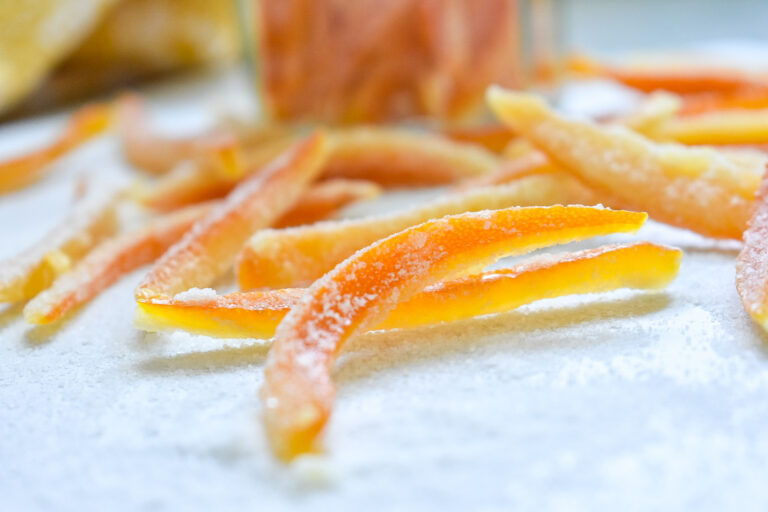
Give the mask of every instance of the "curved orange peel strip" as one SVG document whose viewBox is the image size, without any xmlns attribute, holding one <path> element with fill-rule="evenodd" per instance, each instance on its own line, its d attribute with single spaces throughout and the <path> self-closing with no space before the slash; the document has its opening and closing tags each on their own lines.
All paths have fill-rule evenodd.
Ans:
<svg viewBox="0 0 768 512">
<path fill-rule="evenodd" d="M 241 182 L 214 211 L 200 221 L 176 244 L 163 255 L 136 290 L 136 300 L 143 300 L 159 296 L 171 296 L 195 286 L 206 286 L 230 267 L 242 245 L 256 231 L 268 226 L 294 205 L 308 185 L 319 173 L 326 157 L 326 136 L 321 131 L 294 146 L 260 172 Z"/>
<path fill-rule="evenodd" d="M 103 239 L 113 234 L 117 228 L 116 211 L 116 197 L 111 194 L 98 194 L 91 192 L 85 198 L 78 200 L 70 214 L 62 222 L 37 244 L 14 258 L 0 262 L 0 302 L 12 302 L 31 298 L 47 287 L 61 274 L 66 271 Z"/>
<path fill-rule="evenodd" d="M 464 127 L 464 126 L 451 127 L 443 131 L 448 138 L 459 142 L 476 144 L 485 148 L 495 153 L 501 153 L 517 135 L 508 127 L 502 124 L 497 123 L 491 124 Z"/>
<path fill-rule="evenodd" d="M 764 329 L 768 330 L 768 170 L 759 189 L 756 209 L 744 234 L 744 245 L 738 257 L 736 268 L 736 287 L 746 310 L 756 322 Z"/>
<path fill-rule="evenodd" d="M 157 135 L 148 125 L 144 112 L 141 98 L 135 94 L 125 94 L 118 100 L 119 124 L 120 138 L 124 155 L 131 164 L 138 168 L 154 174 L 162 174 L 171 170 L 180 162 L 188 160 L 209 159 L 209 163 L 220 163 L 225 173 L 234 163 L 230 161 L 237 149 L 238 141 L 234 134 L 219 130 L 188 138 L 173 139 Z"/>
<path fill-rule="evenodd" d="M 278 228 L 310 224 L 327 218 L 343 207 L 356 202 L 373 199 L 381 194 L 382 190 L 376 183 L 363 180 L 332 179 L 314 185 L 305 192 L 295 206 L 274 223 L 274 227 Z"/>
<path fill-rule="evenodd" d="M 94 249 L 70 271 L 58 277 L 51 287 L 43 291 L 28 303 L 24 310 L 24 316 L 27 322 L 35 324 L 48 324 L 61 318 L 72 309 L 88 301 L 115 282 L 125 274 L 157 259 L 197 221 L 210 212 L 213 205 L 204 204 L 190 207 L 151 221 L 147 226 L 117 236 L 103 242 Z"/>
<path fill-rule="evenodd" d="M 331 412 L 334 395 L 330 372 L 336 355 L 344 342 L 353 334 L 379 324 L 397 304 L 406 300 L 429 285 L 486 265 L 505 255 L 525 253 L 542 247 L 611 233 L 637 231 L 646 218 L 646 214 L 589 207 L 552 207 L 513 208 L 462 214 L 428 221 L 381 240 L 357 252 L 315 282 L 279 325 L 266 363 L 265 382 L 262 392 L 265 426 L 273 450 L 280 458 L 288 459 L 312 449 Z"/>
<path fill-rule="evenodd" d="M 768 84 L 768 80 L 764 77 L 748 75 L 733 69 L 715 68 L 707 68 L 700 66 L 678 66 L 672 67 L 668 64 L 662 64 L 655 68 L 649 68 L 637 66 L 629 67 L 621 67 L 608 65 L 584 55 L 572 55 L 567 61 L 567 65 L 570 71 L 578 75 L 590 77 L 603 77 L 610 78 L 632 88 L 645 92 L 653 92 L 659 90 L 677 93 L 730 92 L 746 87 L 758 87 Z"/>
<path fill-rule="evenodd" d="M 505 312 L 538 300 L 566 295 L 604 292 L 621 288 L 652 290 L 663 288 L 677 275 L 682 251 L 646 242 L 609 246 L 553 256 L 536 258 L 511 268 L 491 271 L 430 286 L 410 299 L 398 304 L 377 328 L 403 328 L 455 321 L 478 316 Z M 203 300 L 182 300 L 150 301 L 138 304 L 136 324 L 139 329 L 155 332 L 170 329 L 181 329 L 198 334 L 228 338 L 270 338 L 286 313 L 300 301 L 306 289 L 293 288 L 279 290 L 235 293 Z"/>
<path fill-rule="evenodd" d="M 488 98 L 491 108 L 500 118 L 511 125 L 566 170 L 575 174 L 597 192 L 606 194 L 605 203 L 610 206 L 647 211 L 652 218 L 714 237 L 740 238 L 753 209 L 753 199 L 759 178 L 753 165 L 748 167 L 712 149 L 687 147 L 677 144 L 658 144 L 621 127 L 600 126 L 587 122 L 566 119 L 556 114 L 535 96 L 490 88 Z"/>
<path fill-rule="evenodd" d="M 50 164 L 56 159 L 95 136 L 99 135 L 107 129 L 111 120 L 111 106 L 104 104 L 92 104 L 80 109 L 73 114 L 59 138 L 48 146 L 18 157 L 0 163 L 0 194 L 19 189 L 38 181 L 48 172 Z"/>
<path fill-rule="evenodd" d="M 499 165 L 500 159 L 490 151 L 472 144 L 459 143 L 432 133 L 390 128 L 358 127 L 333 132 L 331 140 L 332 150 L 323 176 L 364 179 L 386 186 L 414 186 L 452 183 L 460 179 L 482 175 L 492 171 Z"/>
<path fill-rule="evenodd" d="M 670 118 L 656 128 L 653 132 L 653 138 L 660 140 L 673 140 L 684 144 L 731 145 L 768 144 L 768 108 L 759 110 L 727 110 L 707 112 L 701 114 Z"/>
<path fill-rule="evenodd" d="M 267 229 L 255 234 L 243 248 L 238 257 L 237 270 L 240 287 L 244 290 L 267 288 L 281 288 L 307 285 L 331 269 L 338 263 L 360 249 L 384 237 L 433 218 L 470 211 L 504 208 L 512 206 L 529 206 L 587 202 L 584 193 L 591 195 L 590 191 L 573 180 L 562 180 L 554 175 L 541 174 L 522 178 L 510 184 L 467 190 L 432 202 L 422 207 L 386 215 L 350 220 L 320 222 L 313 225 L 286 229 Z"/>
<path fill-rule="evenodd" d="M 238 148 L 238 155 L 228 155 L 228 148 L 221 148 L 218 153 L 212 153 L 211 157 L 219 160 L 218 164 L 212 163 L 211 159 L 202 159 L 185 161 L 163 176 L 153 181 L 141 180 L 131 189 L 131 197 L 143 205 L 158 211 L 167 211 L 199 202 L 223 197 L 247 176 L 260 172 L 261 168 L 289 148 L 295 141 L 294 137 L 285 137 L 267 140 L 246 148 Z M 226 172 L 221 171 L 226 167 L 231 169 Z"/>
</svg>

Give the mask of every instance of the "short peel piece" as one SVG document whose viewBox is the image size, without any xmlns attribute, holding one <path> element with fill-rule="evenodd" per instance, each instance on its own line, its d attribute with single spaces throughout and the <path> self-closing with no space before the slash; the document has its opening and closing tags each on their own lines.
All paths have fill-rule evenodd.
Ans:
<svg viewBox="0 0 768 512">
<path fill-rule="evenodd" d="M 535 301 L 567 295 L 604 292 L 622 288 L 653 290 L 665 287 L 677 275 L 681 254 L 679 250 L 646 242 L 608 246 L 571 253 L 537 258 L 506 269 L 494 270 L 433 285 L 396 306 L 385 320 L 375 328 L 383 329 L 414 327 L 460 320 L 478 316 L 505 312 Z M 136 327 L 151 332 L 180 329 L 197 334 L 228 338 L 270 338 L 286 313 L 300 301 L 306 289 L 293 288 L 279 290 L 244 292 L 212 297 L 206 300 L 189 300 L 177 299 L 141 302 L 137 310 Z"/>
<path fill-rule="evenodd" d="M 296 226 L 313 223 L 328 218 L 342 208 L 356 202 L 374 199 L 381 194 L 382 190 L 377 184 L 365 180 L 331 179 L 316 184 L 309 188 L 291 210 L 286 213 L 274 223 L 274 227 L 278 228 Z"/>
<path fill-rule="evenodd" d="M 357 252 L 312 284 L 299 304 L 292 308 L 280 324 L 267 360 L 265 382 L 262 391 L 266 432 L 274 453 L 284 461 L 317 448 L 318 438 L 331 413 L 335 393 L 330 372 L 336 355 L 345 341 L 355 333 L 378 325 L 398 303 L 405 301 L 431 284 L 481 268 L 505 255 L 520 254 L 551 245 L 612 233 L 637 231 L 647 217 L 642 213 L 610 210 L 596 207 L 554 206 L 505 209 L 461 214 L 428 221 L 385 238 Z"/>
<path fill-rule="evenodd" d="M 294 146 L 269 164 L 265 169 L 241 182 L 220 205 L 193 226 L 178 243 L 171 247 L 158 261 L 136 291 L 136 299 L 141 300 L 161 296 L 171 296 L 195 286 L 206 286 L 230 267 L 241 247 L 254 232 L 270 225 L 293 206 L 307 187 L 320 171 L 327 155 L 326 138 L 324 132 L 317 132 Z"/>
<path fill-rule="evenodd" d="M 491 87 L 488 97 L 492 110 L 564 169 L 576 175 L 599 194 L 605 194 L 605 203 L 612 207 L 647 211 L 652 218 L 710 236 L 725 238 L 740 238 L 754 207 L 753 200 L 759 178 L 756 159 L 748 166 L 713 149 L 688 147 L 677 144 L 658 144 L 620 126 L 600 126 L 584 121 L 566 119 L 551 110 L 536 96 Z"/>
<path fill-rule="evenodd" d="M 47 324 L 59 320 L 71 310 L 91 299 L 129 272 L 152 262 L 158 258 L 196 222 L 211 211 L 213 204 L 202 204 L 183 209 L 153 220 L 143 227 L 106 240 L 97 246 L 68 272 L 57 278 L 49 288 L 41 292 L 25 306 L 24 315 L 27 322 L 34 324 Z"/>
<path fill-rule="evenodd" d="M 285 229 L 267 229 L 255 234 L 243 248 L 238 257 L 237 270 L 240 288 L 244 290 L 304 286 L 318 278 L 356 251 L 384 237 L 433 218 L 470 211 L 518 206 L 547 205 L 590 202 L 591 191 L 571 180 L 565 182 L 554 175 L 542 174 L 525 177 L 508 184 L 467 190 L 434 201 L 422 207 L 386 215 L 359 219 L 321 222 L 308 226 Z"/>
<path fill-rule="evenodd" d="M 16 157 L 0 163 L 0 194 L 10 192 L 27 186 L 41 179 L 50 168 L 50 164 L 56 159 L 92 138 L 104 132 L 109 126 L 111 119 L 111 107 L 104 104 L 93 104 L 82 108 L 74 113 L 67 123 L 62 134 L 54 142 L 47 146 L 22 156 Z"/>
<path fill-rule="evenodd" d="M 19 255 L 0 263 L 0 302 L 11 302 L 29 299 L 48 287 L 58 276 L 71 268 L 72 264 L 82 258 L 100 241 L 114 233 L 117 227 L 116 210 L 117 199 L 113 194 L 96 193 L 91 191 L 76 202 L 70 214 L 54 229 L 37 244 Z"/>
</svg>

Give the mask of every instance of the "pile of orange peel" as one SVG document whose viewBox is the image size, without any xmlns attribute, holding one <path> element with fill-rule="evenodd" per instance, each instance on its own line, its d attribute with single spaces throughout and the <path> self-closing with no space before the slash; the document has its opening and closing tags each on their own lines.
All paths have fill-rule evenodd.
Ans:
<svg viewBox="0 0 768 512">
<path fill-rule="evenodd" d="M 499 258 L 597 236 L 636 232 L 648 218 L 710 237 L 744 241 L 737 265 L 737 288 L 747 312 L 768 331 L 768 173 L 768 76 L 728 73 L 715 69 L 623 69 L 582 58 L 571 61 L 571 69 L 583 75 L 614 80 L 648 94 L 636 111 L 605 121 L 574 120 L 558 113 L 535 95 L 491 87 L 486 102 L 499 121 L 485 125 L 422 130 L 392 126 L 329 128 L 308 133 L 290 126 L 248 126 L 229 122 L 189 139 L 175 139 L 156 133 L 148 123 L 140 96 L 124 95 L 111 104 L 90 105 L 75 113 L 60 136 L 45 148 L 0 164 L 0 194 L 12 191 L 44 178 L 58 158 L 115 125 L 125 159 L 143 174 L 130 188 L 108 196 L 90 186 L 78 195 L 67 219 L 35 246 L 0 266 L 0 302 L 27 301 L 23 317 L 33 325 L 59 322 L 134 269 L 153 265 L 136 290 L 135 326 L 144 331 L 181 330 L 214 337 L 271 339 L 262 398 L 265 430 L 274 453 L 284 461 L 322 448 L 322 434 L 333 411 L 334 389 L 331 374 L 336 357 L 349 337 L 373 329 L 404 329 L 502 313 L 542 299 L 620 289 L 659 290 L 676 277 L 682 254 L 681 250 L 641 241 L 530 259 L 506 269 L 484 269 Z M 441 196 L 418 207 L 349 220 L 334 218 L 346 205 L 373 200 L 386 189 L 445 186 Z M 127 228 L 118 213 L 128 203 L 141 206 L 146 222 Z M 209 287 L 234 268 L 240 291 L 220 294 Z"/>
</svg>

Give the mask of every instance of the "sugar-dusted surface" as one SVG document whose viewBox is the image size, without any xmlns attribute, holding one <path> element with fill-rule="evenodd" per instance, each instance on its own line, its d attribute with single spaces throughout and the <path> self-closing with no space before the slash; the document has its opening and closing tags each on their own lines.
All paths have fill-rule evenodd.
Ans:
<svg viewBox="0 0 768 512">
<path fill-rule="evenodd" d="M 416 509 L 489 511 L 531 508 L 544 510 L 723 509 L 762 510 L 768 506 L 766 424 L 768 420 L 768 346 L 743 310 L 734 286 L 735 242 L 713 242 L 650 222 L 638 237 L 685 248 L 680 276 L 664 294 L 619 292 L 593 297 L 552 300 L 504 316 L 463 323 L 459 326 L 374 334 L 350 341 L 336 368 L 337 406 L 328 434 L 328 458 L 304 460 L 290 470 L 277 466 L 268 455 L 258 418 L 258 398 L 265 354 L 258 344 L 179 335 L 146 337 L 133 330 L 133 291 L 145 271 L 134 272 L 96 299 L 57 332 L 28 328 L 19 320 L 20 308 L 0 309 L 0 492 L 4 510 L 237 510 Z M 14 244 L 0 244 L 0 256 L 30 244 L 55 224 L 54 212 L 65 212 L 71 196 L 71 179 L 83 169 L 124 180 L 119 163 L 102 163 L 113 146 L 105 142 L 71 157 L 72 166 L 53 174 L 38 187 L 0 200 L 0 235 Z M 183 83 L 171 96 L 160 90 L 161 122 L 184 129 L 191 113 L 183 108 L 194 87 Z M 414 199 L 411 194 L 374 205 L 379 212 Z M 215 81 L 205 97 L 218 102 L 225 88 Z"/>
</svg>

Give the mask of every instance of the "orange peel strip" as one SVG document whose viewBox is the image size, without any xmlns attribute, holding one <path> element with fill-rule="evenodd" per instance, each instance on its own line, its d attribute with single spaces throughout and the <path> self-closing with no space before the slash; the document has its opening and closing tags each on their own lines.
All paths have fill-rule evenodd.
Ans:
<svg viewBox="0 0 768 512">
<path fill-rule="evenodd" d="M 505 312 L 535 301 L 567 295 L 604 292 L 622 288 L 652 290 L 664 288 L 677 274 L 681 257 L 680 250 L 645 242 L 608 246 L 571 253 L 537 258 L 507 269 L 495 270 L 430 286 L 410 299 L 398 304 L 377 328 L 398 328 L 422 326 Z M 198 334 L 228 338 L 270 338 L 286 313 L 300 301 L 306 289 L 292 289 L 235 293 L 196 301 L 173 299 L 169 301 L 150 301 L 138 304 L 136 324 L 140 329 L 154 332 L 171 329 L 181 329 Z"/>
<path fill-rule="evenodd" d="M 200 221 L 176 244 L 163 255 L 137 289 L 135 298 L 142 300 L 160 296 L 172 296 L 193 286 L 206 286 L 229 268 L 243 244 L 255 231 L 267 227 L 294 205 L 311 181 L 319 174 L 326 157 L 326 137 L 324 133 L 318 132 L 295 145 L 257 174 L 251 176 L 239 184 L 227 197 L 222 204 Z"/>
<path fill-rule="evenodd" d="M 284 460 L 314 449 L 319 435 L 330 415 L 334 397 L 334 389 L 330 373 L 335 357 L 342 345 L 351 335 L 379 324 L 395 306 L 432 284 L 488 264 L 505 255 L 525 253 L 542 247 L 611 233 L 637 231 L 647 217 L 644 213 L 608 210 L 603 208 L 572 206 L 513 208 L 462 214 L 431 220 L 390 236 L 359 251 L 319 279 L 309 288 L 299 304 L 290 311 L 279 325 L 266 363 L 265 382 L 262 393 L 266 431 L 274 452 Z"/>
<path fill-rule="evenodd" d="M 758 193 L 756 209 L 744 234 L 744 245 L 738 257 L 736 268 L 736 287 L 746 310 L 757 324 L 768 331 L 768 172 L 766 172 Z"/>
<path fill-rule="evenodd" d="M 684 144 L 701 145 L 744 145 L 768 143 L 768 108 L 759 110 L 728 110 L 708 112 L 696 115 L 670 118 L 658 126 L 653 133 L 654 138 L 660 140 L 673 140 Z"/>
<path fill-rule="evenodd" d="M 67 123 L 62 134 L 52 143 L 48 146 L 19 157 L 0 163 L 0 194 L 10 192 L 27 186 L 41 179 L 48 171 L 52 162 L 71 150 L 103 132 L 108 128 L 112 115 L 110 106 L 103 104 L 93 104 L 84 107 L 75 112 Z"/>
<path fill-rule="evenodd" d="M 363 180 L 331 179 L 317 184 L 308 189 L 294 207 L 274 223 L 274 227 L 278 228 L 304 225 L 328 218 L 341 208 L 356 202 L 373 199 L 381 194 L 382 190 L 377 184 Z"/>
<path fill-rule="evenodd" d="M 763 109 L 768 108 L 768 85 L 766 86 L 751 86 L 737 89 L 731 92 L 720 93 L 714 92 L 710 92 L 686 95 L 683 99 L 680 115 L 694 115 L 712 111 L 740 109 Z"/>
<path fill-rule="evenodd" d="M 308 226 L 284 229 L 267 229 L 255 234 L 243 248 L 238 257 L 237 270 L 240 287 L 244 290 L 267 288 L 281 288 L 307 285 L 319 277 L 356 251 L 384 237 L 433 218 L 470 211 L 511 207 L 589 202 L 590 197 L 585 198 L 584 194 L 592 195 L 588 189 L 572 180 L 561 180 L 555 175 L 543 174 L 522 178 L 510 184 L 467 190 L 435 201 L 422 207 L 392 214 L 352 220 L 328 221 Z"/>
<path fill-rule="evenodd" d="M 690 67 L 678 66 L 673 68 L 668 65 L 656 68 L 632 67 L 620 67 L 608 65 L 583 55 L 574 55 L 568 59 L 567 64 L 570 70 L 578 75 L 593 77 L 603 77 L 610 78 L 632 88 L 645 92 L 651 92 L 662 90 L 681 94 L 711 92 L 730 92 L 747 87 L 758 87 L 766 84 L 766 78 L 745 74 L 733 69 L 706 68 L 699 66 Z"/>
<path fill-rule="evenodd" d="M 28 303 L 24 310 L 24 317 L 31 324 L 47 324 L 58 320 L 74 308 L 88 301 L 129 272 L 150 263 L 159 257 L 188 230 L 197 221 L 210 212 L 213 204 L 204 204 L 190 207 L 153 220 L 145 227 L 119 235 L 103 242 L 94 249 L 69 272 L 62 275 L 47 289 L 43 291 Z"/>
<path fill-rule="evenodd" d="M 124 94 L 118 101 L 119 123 L 120 138 L 124 155 L 131 164 L 138 168 L 154 174 L 162 174 L 171 170 L 180 162 L 187 160 L 209 159 L 220 160 L 222 164 L 229 158 L 229 154 L 236 149 L 237 140 L 234 134 L 223 131 L 215 131 L 192 137 L 175 139 L 163 137 L 153 132 L 146 121 L 141 98 L 136 94 Z"/>
<path fill-rule="evenodd" d="M 335 131 L 332 136 L 332 150 L 323 176 L 370 180 L 385 186 L 420 186 L 452 183 L 462 179 L 487 174 L 498 167 L 500 159 L 490 151 L 472 144 L 459 143 L 437 134 L 400 129 L 386 128 L 361 127 Z"/>
<path fill-rule="evenodd" d="M 448 128 L 444 132 L 447 137 L 458 142 L 469 143 L 481 146 L 495 153 L 501 153 L 504 149 L 517 135 L 508 127 L 502 124 L 496 123 L 492 124 L 465 127 L 461 126 Z"/>
<path fill-rule="evenodd" d="M 67 271 L 73 263 L 80 259 L 102 240 L 114 233 L 117 227 L 116 208 L 116 200 L 114 195 L 95 194 L 91 192 L 85 198 L 78 200 L 70 214 L 54 229 L 37 244 L 19 255 L 0 263 L 0 302 L 11 302 L 29 299 L 47 287 L 61 274 Z"/>
<path fill-rule="evenodd" d="M 549 109 L 543 101 L 532 95 L 490 88 L 488 98 L 491 107 L 500 118 L 511 125 L 564 169 L 576 175 L 599 194 L 606 194 L 605 203 L 613 207 L 647 211 L 652 218 L 714 237 L 740 238 L 754 207 L 753 199 L 759 180 L 756 167 L 760 164 L 753 158 L 748 166 L 710 148 L 695 148 L 674 144 L 658 144 L 621 127 L 598 126 L 592 123 L 565 119 Z"/>
<path fill-rule="evenodd" d="M 156 180 L 150 181 L 139 181 L 131 191 L 131 198 L 143 205 L 158 211 L 167 211 L 199 202 L 223 197 L 247 176 L 259 172 L 261 168 L 289 148 L 296 140 L 292 137 L 287 136 L 265 141 L 246 148 L 241 148 L 237 156 L 233 156 L 235 162 L 226 162 L 229 158 L 226 147 L 216 154 L 212 154 L 210 159 L 200 159 L 183 162 L 168 173 Z M 228 172 L 221 172 L 224 167 L 233 168 Z M 212 163 L 212 159 L 218 159 L 218 163 Z"/>
</svg>

